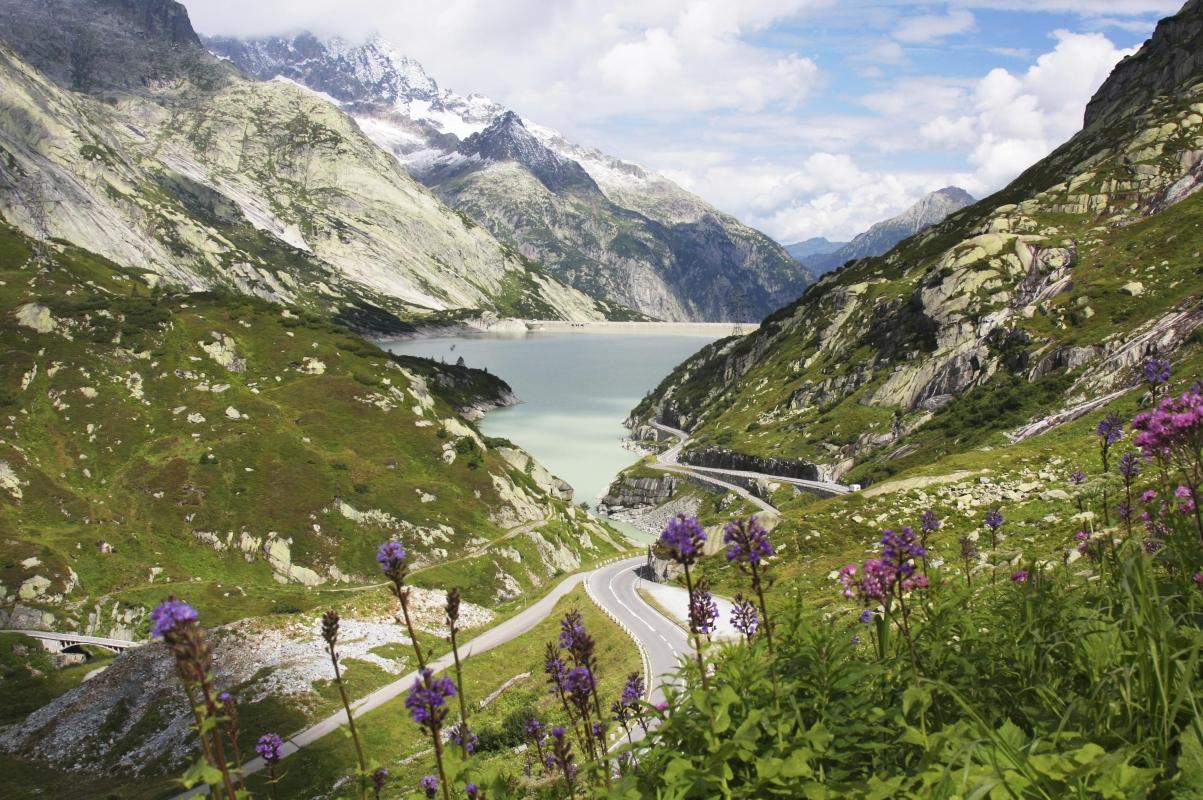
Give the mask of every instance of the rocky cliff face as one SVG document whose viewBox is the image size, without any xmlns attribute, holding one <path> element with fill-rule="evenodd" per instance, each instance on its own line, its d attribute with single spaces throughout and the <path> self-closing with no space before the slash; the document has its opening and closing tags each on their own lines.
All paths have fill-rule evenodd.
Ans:
<svg viewBox="0 0 1203 800">
<path fill-rule="evenodd" d="M 1157 95 L 1129 112 L 1124 124 L 1105 124 L 1106 105 L 1095 105 L 1093 124 L 998 194 L 905 241 L 883 257 L 864 259 L 818 281 L 800 301 L 771 316 L 750 336 L 715 343 L 681 366 L 633 413 L 633 427 L 661 414 L 696 432 L 695 442 L 761 456 L 800 458 L 859 481 L 983 439 L 989 432 L 1007 431 L 1022 439 L 1032 418 L 1076 419 L 1096 398 L 1112 398 L 1137 383 L 1134 366 L 1151 354 L 1171 356 L 1189 342 L 1201 319 L 1197 229 L 1203 217 L 1203 68 L 1166 82 L 1162 54 L 1189 45 L 1203 17 L 1203 4 L 1189 3 L 1180 16 L 1161 25 L 1150 50 L 1119 66 L 1098 97 L 1119 97 L 1130 84 L 1146 86 Z"/>
<path fill-rule="evenodd" d="M 695 466 L 762 473 L 768 475 L 797 478 L 805 480 L 818 481 L 826 480 L 820 469 L 813 464 L 801 460 L 770 457 L 760 457 L 716 447 L 706 447 L 683 450 L 679 461 Z"/>
<path fill-rule="evenodd" d="M 654 317 L 675 320 L 755 320 L 799 296 L 810 276 L 775 243 L 644 168 L 569 142 L 555 131 L 537 125 L 479 95 L 464 97 L 440 88 L 417 65 L 377 38 L 355 47 L 336 40 L 324 43 L 304 34 L 294 39 L 272 38 L 250 41 L 213 39 L 207 45 L 264 81 L 280 75 L 331 96 L 355 116 L 366 133 L 397 156 L 413 174 L 442 198 L 523 254 L 581 291 Z"/>
<path fill-rule="evenodd" d="M 1091 100 L 1085 114 L 1085 127 L 1105 126 L 1143 111 L 1155 97 L 1179 93 L 1195 82 L 1203 69 L 1203 22 L 1200 12 L 1203 7 L 1203 0 L 1189 0 L 1177 15 L 1160 21 L 1153 35 L 1137 53 L 1124 59 L 1116 68 L 1110 78 Z"/>
<path fill-rule="evenodd" d="M 232 72 L 207 57 L 182 5 L 172 0 L 92 0 L 82 3 L 75 0 L 0 0 L 0 30 L 4 41 L 32 65 L 55 80 L 59 84 L 78 91 L 99 92 L 105 90 L 140 91 L 186 75 L 195 81 L 216 82 Z"/>
<path fill-rule="evenodd" d="M 420 187 L 340 109 L 294 84 L 246 81 L 200 48 L 181 6 L 170 2 L 89 0 L 73 4 L 7 3 L 0 7 L 18 24 L 0 29 L 0 79 L 7 101 L 0 113 L 0 155 L 9 166 L 0 177 L 0 212 L 33 236 L 66 239 L 121 263 L 149 270 L 170 284 L 190 289 L 223 287 L 327 314 L 379 309 L 376 320 L 460 308 L 483 308 L 507 315 L 599 319 L 608 310 L 538 270 Z M 87 34 L 109 43 L 95 72 L 105 100 L 65 88 L 75 83 L 58 61 Z M 124 47 L 145 54 L 122 73 Z M 49 76 L 34 68 L 23 55 L 47 66 Z"/>
<path fill-rule="evenodd" d="M 669 500 L 674 494 L 678 484 L 677 479 L 668 475 L 660 477 L 621 477 L 612 482 L 600 503 L 600 510 L 605 513 L 629 509 L 635 509 L 658 506 Z"/>
<path fill-rule="evenodd" d="M 974 198 L 962 189 L 955 187 L 947 187 L 928 194 L 898 216 L 875 224 L 848 243 L 829 252 L 811 255 L 800 259 L 817 272 L 822 273 L 836 269 L 849 261 L 882 255 L 903 240 L 935 225 L 957 211 L 974 203 Z"/>
</svg>

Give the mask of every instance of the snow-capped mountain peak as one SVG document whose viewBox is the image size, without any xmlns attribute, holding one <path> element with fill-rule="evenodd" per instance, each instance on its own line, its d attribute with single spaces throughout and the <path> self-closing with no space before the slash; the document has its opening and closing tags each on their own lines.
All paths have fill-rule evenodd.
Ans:
<svg viewBox="0 0 1203 800">
<path fill-rule="evenodd" d="M 582 166 L 575 161 L 564 157 L 545 146 L 528 130 L 520 116 L 512 111 L 506 111 L 485 129 L 470 136 L 459 145 L 458 153 L 465 156 L 478 156 L 481 160 L 494 162 L 513 161 L 522 164 L 551 191 L 556 192 L 571 189 L 585 191 L 600 192 L 597 185 Z"/>
<path fill-rule="evenodd" d="M 529 257 L 588 291 L 653 316 L 668 319 L 723 319 L 733 314 L 728 301 L 736 285 L 747 291 L 752 314 L 764 314 L 798 296 L 809 274 L 775 243 L 720 212 L 666 178 L 595 149 L 570 142 L 556 130 L 539 125 L 481 94 L 460 95 L 437 85 L 415 61 L 403 55 L 378 36 L 356 45 L 301 36 L 293 39 L 209 40 L 209 47 L 262 80 L 282 76 L 338 99 L 370 138 L 393 154 L 413 176 L 447 202 Z"/>
</svg>

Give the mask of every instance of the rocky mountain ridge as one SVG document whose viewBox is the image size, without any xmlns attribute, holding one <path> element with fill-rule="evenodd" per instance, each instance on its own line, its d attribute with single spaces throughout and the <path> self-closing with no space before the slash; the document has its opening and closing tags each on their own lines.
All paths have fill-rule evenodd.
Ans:
<svg viewBox="0 0 1203 800">
<path fill-rule="evenodd" d="M 829 272 L 850 261 L 882 255 L 900 242 L 942 221 L 956 211 L 973 204 L 975 199 L 959 187 L 945 187 L 928 194 L 897 216 L 874 224 L 866 231 L 854 237 L 852 241 L 832 250 L 799 259 L 817 273 Z"/>
<path fill-rule="evenodd" d="M 613 312 L 553 279 L 433 197 L 358 129 L 354 121 L 335 106 L 292 84 L 249 81 L 202 49 L 179 4 L 146 0 L 30 3 L 2 0 L 0 11 L 11 24 L 0 29 L 0 78 L 9 101 L 0 116 L 0 156 L 9 166 L 0 180 L 0 212 L 35 238 L 61 238 L 185 288 L 227 288 L 329 314 L 380 320 L 464 309 L 483 309 L 511 316 L 599 319 Z M 69 89 L 78 82 L 60 64 L 93 41 L 105 41 L 105 56 L 92 63 L 87 91 Z"/>
<path fill-rule="evenodd" d="M 215 38 L 206 41 L 209 47 L 258 78 L 296 81 L 343 104 L 369 136 L 395 154 L 417 179 L 503 241 L 578 289 L 653 317 L 674 320 L 756 319 L 796 297 L 810 278 L 776 243 L 640 166 L 573 143 L 479 95 L 464 97 L 441 88 L 412 62 L 377 37 L 355 47 L 337 39 L 325 43 L 305 33 L 295 38 L 272 37 L 250 41 Z M 487 134 L 505 146 L 498 150 L 479 138 Z M 547 181 L 550 168 L 561 176 Z"/>
<path fill-rule="evenodd" d="M 1166 66 L 1180 45 L 1170 39 L 1176 31 L 1194 31 L 1203 19 L 1203 6 L 1191 1 L 1100 88 L 1094 108 L 1132 81 L 1144 82 L 1155 99 L 1110 121 L 1096 115 L 1091 125 L 996 195 L 967 208 L 880 256 L 861 260 L 821 279 L 796 303 L 773 315 L 751 336 L 717 342 L 677 369 L 631 416 L 634 430 L 653 417 L 670 418 L 695 433 L 695 444 L 755 455 L 804 459 L 847 481 L 870 482 L 1009 431 L 1012 442 L 1089 414 L 1137 385 L 1135 366 L 1150 355 L 1172 356 L 1193 341 L 1202 318 L 1199 231 L 1203 216 L 1203 69 L 1182 75 Z"/>
</svg>

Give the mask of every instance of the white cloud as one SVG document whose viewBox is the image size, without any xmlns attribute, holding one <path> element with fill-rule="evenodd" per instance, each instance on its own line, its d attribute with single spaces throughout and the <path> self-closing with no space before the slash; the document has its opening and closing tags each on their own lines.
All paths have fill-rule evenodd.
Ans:
<svg viewBox="0 0 1203 800">
<path fill-rule="evenodd" d="M 1054 47 L 1025 69 L 998 69 L 970 78 L 950 67 L 947 74 L 918 75 L 905 50 L 975 29 L 975 10 L 1032 12 L 1030 39 L 1006 43 L 1005 64 L 1031 62 L 1018 43 L 1040 53 L 1043 12 L 1075 15 L 1095 28 L 1152 24 L 1152 15 L 1176 12 L 1181 0 L 961 0 L 923 4 L 924 13 L 914 16 L 915 0 L 585 0 L 481 2 L 477 0 L 255 0 L 185 0 L 199 30 L 211 34 L 262 35 L 308 30 L 357 38 L 379 30 L 450 89 L 488 94 L 531 119 L 563 130 L 569 137 L 659 169 L 719 207 L 781 239 L 851 236 L 881 218 L 898 213 L 928 191 L 953 183 L 980 195 L 997 188 L 1078 130 L 1086 100 L 1124 53 L 1101 35 L 1058 32 Z M 885 81 L 886 68 L 904 77 Z"/>
<path fill-rule="evenodd" d="M 920 127 L 920 135 L 934 146 L 967 150 L 968 161 L 974 170 L 970 191 L 994 191 L 1079 130 L 1086 103 L 1117 62 L 1131 51 L 1118 49 L 1102 34 L 1077 34 L 1058 30 L 1055 49 L 1039 57 L 1025 73 L 1015 74 L 1003 69 L 994 69 L 978 82 L 958 113 L 942 112 Z"/>
<path fill-rule="evenodd" d="M 947 185 L 959 185 L 980 198 L 1000 188 L 1079 130 L 1085 104 L 1113 67 L 1127 53 L 1102 35 L 1057 31 L 1054 46 L 1023 70 L 993 69 L 976 80 L 935 76 L 903 77 L 859 98 L 868 114 L 760 117 L 716 125 L 707 132 L 714 149 L 703 159 L 696 150 L 678 157 L 648 149 L 642 157 L 703 197 L 721 198 L 721 206 L 780 240 L 789 242 L 821 234 L 833 239 L 850 237 L 877 221 L 899 213 L 925 193 Z"/>
<path fill-rule="evenodd" d="M 976 21 L 973 14 L 963 9 L 952 9 L 942 15 L 921 15 L 904 19 L 893 34 L 896 39 L 909 44 L 928 43 L 944 37 L 950 36 L 971 30 L 975 27 Z"/>
<path fill-rule="evenodd" d="M 684 3 L 671 0 L 511 0 L 501 3 L 482 3 L 477 0 L 444 0 L 436 5 L 426 0 L 343 0 L 339 3 L 305 0 L 187 0 L 196 25 L 203 33 L 252 36 L 308 29 L 358 40 L 377 30 L 425 66 L 443 84 L 459 90 L 484 93 L 517 108 L 530 117 L 563 128 L 616 115 L 675 115 L 729 109 L 752 111 L 776 105 L 793 108 L 806 97 L 820 78 L 815 62 L 801 55 L 769 49 L 750 42 L 754 35 L 774 23 L 825 5 L 834 0 L 690 0 Z"/>
</svg>

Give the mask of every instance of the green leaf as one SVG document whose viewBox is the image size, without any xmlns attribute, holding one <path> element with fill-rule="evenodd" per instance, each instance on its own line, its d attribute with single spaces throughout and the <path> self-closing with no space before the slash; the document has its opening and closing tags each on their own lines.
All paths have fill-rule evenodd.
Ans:
<svg viewBox="0 0 1203 800">
<path fill-rule="evenodd" d="M 805 736 L 806 741 L 812 745 L 817 752 L 821 754 L 827 752 L 828 748 L 835 737 L 827 729 L 821 721 L 817 721 L 807 732 Z"/>
</svg>

